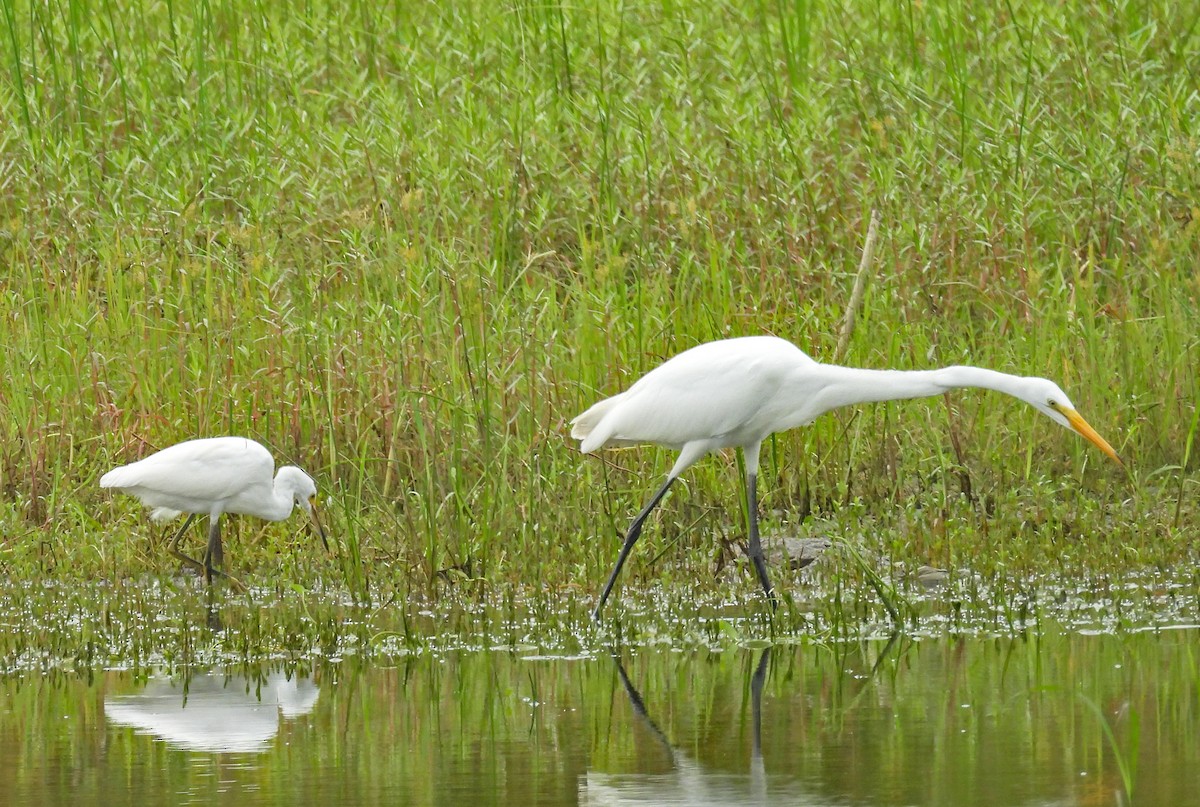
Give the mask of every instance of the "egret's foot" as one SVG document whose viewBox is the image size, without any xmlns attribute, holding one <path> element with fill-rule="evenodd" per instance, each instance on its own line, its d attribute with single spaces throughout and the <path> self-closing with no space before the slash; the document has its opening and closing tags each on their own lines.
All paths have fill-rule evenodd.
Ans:
<svg viewBox="0 0 1200 807">
<path fill-rule="evenodd" d="M 214 576 L 225 579 L 237 593 L 247 593 L 249 588 L 238 579 L 219 568 L 209 566 L 205 568 L 207 584 L 211 587 Z"/>
<path fill-rule="evenodd" d="M 211 585 L 213 575 L 224 578 L 240 593 L 244 593 L 248 591 L 248 587 L 239 580 L 220 569 L 211 566 L 199 560 L 195 559 L 172 547 L 171 550 L 173 554 L 181 560 L 192 565 L 200 572 L 205 573 L 207 582 Z"/>
<path fill-rule="evenodd" d="M 249 591 L 248 587 L 237 578 L 219 569 L 214 569 L 213 571 L 228 582 L 238 593 L 246 593 Z"/>
<path fill-rule="evenodd" d="M 198 570 L 202 572 L 206 569 L 206 565 L 202 562 L 187 555 L 173 546 L 169 549 L 175 556 L 186 563 L 190 564 Z"/>
</svg>

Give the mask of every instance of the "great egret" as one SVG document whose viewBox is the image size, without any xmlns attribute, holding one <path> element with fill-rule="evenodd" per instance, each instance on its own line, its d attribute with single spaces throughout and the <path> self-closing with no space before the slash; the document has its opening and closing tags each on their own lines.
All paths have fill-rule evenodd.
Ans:
<svg viewBox="0 0 1200 807">
<path fill-rule="evenodd" d="M 1060 425 L 1076 431 L 1120 464 L 1116 452 L 1077 412 L 1064 392 L 1054 382 L 1038 377 L 1021 377 L 976 367 L 953 366 L 932 370 L 868 370 L 818 363 L 788 341 L 765 335 L 706 342 L 677 355 L 645 375 L 624 392 L 600 401 L 571 421 L 573 438 L 581 440 L 581 452 L 585 454 L 604 448 L 655 442 L 681 452 L 662 485 L 631 524 L 614 567 L 592 615 L 596 620 L 646 519 L 678 476 L 708 452 L 731 447 L 742 448 L 745 461 L 750 557 L 767 599 L 775 604 L 759 537 L 756 504 L 756 483 L 761 442 L 772 433 L 810 423 L 821 414 L 846 405 L 938 395 L 955 388 L 974 387 L 999 391 L 1024 401 Z"/>
<path fill-rule="evenodd" d="M 316 486 L 313 478 L 296 466 L 284 466 L 274 473 L 274 461 L 269 451 L 260 444 L 247 438 L 228 436 L 186 441 L 159 451 L 137 462 L 113 469 L 100 478 L 100 488 L 114 488 L 135 496 L 152 509 L 151 520 L 158 521 L 173 519 L 184 513 L 190 514 L 170 544 L 170 551 L 178 557 L 205 570 L 208 581 L 223 561 L 219 520 L 225 512 L 252 515 L 271 521 L 288 519 L 296 503 L 307 512 L 327 550 L 326 536 L 315 507 Z M 208 545 L 202 563 L 180 552 L 177 545 L 197 514 L 209 514 Z"/>
</svg>

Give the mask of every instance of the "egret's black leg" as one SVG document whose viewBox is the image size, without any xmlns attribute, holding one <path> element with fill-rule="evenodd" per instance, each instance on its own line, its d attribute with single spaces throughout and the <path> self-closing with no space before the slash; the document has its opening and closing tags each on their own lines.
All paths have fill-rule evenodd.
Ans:
<svg viewBox="0 0 1200 807">
<path fill-rule="evenodd" d="M 246 586 L 237 579 L 223 570 L 223 546 L 220 531 L 219 517 L 215 518 L 210 516 L 209 540 L 204 557 L 204 561 L 201 565 L 205 572 L 207 582 L 211 585 L 213 576 L 217 575 L 226 579 L 237 589 L 242 591 L 246 590 Z"/>
<path fill-rule="evenodd" d="M 177 548 L 184 534 L 196 517 L 196 514 L 189 514 L 183 525 L 173 538 L 169 546 L 169 550 L 176 556 L 182 560 L 191 564 L 199 568 L 203 569 L 205 564 L 185 554 Z"/>
<path fill-rule="evenodd" d="M 601 610 L 613 587 L 621 569 L 630 551 L 640 534 L 644 522 L 649 514 L 664 496 L 676 477 L 670 476 L 632 523 L 627 533 L 619 556 L 597 604 L 592 614 L 593 619 L 598 621 Z"/>
<path fill-rule="evenodd" d="M 747 553 L 754 566 L 766 597 L 774 609 L 779 605 L 775 596 L 768 576 L 759 534 L 756 491 L 756 473 L 747 473 L 746 479 L 749 528 L 749 543 Z"/>
<path fill-rule="evenodd" d="M 219 574 L 223 565 L 223 549 L 220 532 L 220 525 L 219 516 L 210 516 L 210 523 L 207 548 L 204 556 L 206 577 L 207 582 L 211 584 L 214 572 Z"/>
<path fill-rule="evenodd" d="M 239 581 L 218 568 L 214 568 L 214 562 L 217 567 L 223 564 L 223 554 L 218 527 L 216 528 L 215 547 L 214 552 L 214 525 L 210 525 L 209 542 L 202 560 L 198 560 L 187 555 L 178 549 L 178 545 L 187 529 L 196 518 L 196 514 L 190 514 L 183 525 L 171 541 L 169 549 L 175 556 L 205 572 L 207 581 L 211 584 L 212 575 L 217 574 L 226 578 L 238 588 L 244 590 L 245 586 Z"/>
</svg>

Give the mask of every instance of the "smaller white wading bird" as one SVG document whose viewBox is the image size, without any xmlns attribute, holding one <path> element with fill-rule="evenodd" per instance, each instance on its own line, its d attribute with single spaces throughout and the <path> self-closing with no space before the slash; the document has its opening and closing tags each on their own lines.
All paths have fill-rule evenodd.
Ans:
<svg viewBox="0 0 1200 807">
<path fill-rule="evenodd" d="M 275 474 L 273 457 L 265 447 L 250 439 L 228 436 L 187 441 L 164 449 L 137 462 L 113 469 L 100 478 L 100 487 L 117 489 L 136 497 L 152 509 L 151 518 L 155 521 L 173 519 L 184 513 L 190 514 L 171 542 L 170 551 L 178 557 L 205 570 L 209 583 L 223 562 L 219 520 L 223 513 L 248 514 L 271 521 L 281 521 L 288 518 L 296 504 L 306 511 L 327 549 L 326 535 L 315 508 L 316 485 L 313 479 L 297 466 L 282 466 Z M 178 548 L 178 543 L 198 513 L 209 515 L 208 545 L 202 563 L 184 554 Z"/>
<path fill-rule="evenodd" d="M 668 446 L 681 452 L 663 484 L 631 524 L 614 567 L 592 614 L 596 620 L 648 515 L 660 501 L 676 478 L 708 452 L 731 447 L 742 448 L 745 462 L 749 530 L 748 553 L 768 601 L 776 605 L 763 556 L 757 524 L 756 487 L 761 443 L 769 434 L 808 424 L 823 413 L 848 405 L 940 395 L 952 389 L 971 387 L 995 390 L 1023 400 L 1055 422 L 1082 435 L 1119 464 L 1117 453 L 1077 412 L 1064 392 L 1054 382 L 1041 378 L 1016 376 L 967 365 L 915 371 L 858 369 L 819 363 L 785 340 L 765 335 L 712 341 L 683 352 L 646 374 L 625 392 L 600 401 L 571 421 L 573 438 L 580 440 L 584 455 L 603 448 L 652 443 Z"/>
</svg>

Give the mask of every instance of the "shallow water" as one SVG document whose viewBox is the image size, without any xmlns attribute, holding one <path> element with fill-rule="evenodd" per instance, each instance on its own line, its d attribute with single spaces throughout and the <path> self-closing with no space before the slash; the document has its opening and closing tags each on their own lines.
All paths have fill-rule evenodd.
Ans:
<svg viewBox="0 0 1200 807">
<path fill-rule="evenodd" d="M 0 685 L 0 789 L 5 804 L 459 804 L 758 804 L 851 805 L 1200 804 L 1200 696 L 1197 628 L 1091 634 L 1043 623 L 1039 633 L 1013 638 L 885 638 L 707 651 L 642 647 L 570 657 L 496 651 L 452 651 L 411 655 L 396 662 L 351 660 L 315 664 L 229 665 L 217 670 L 176 667 L 171 675 L 145 670 L 12 672 Z"/>
</svg>

